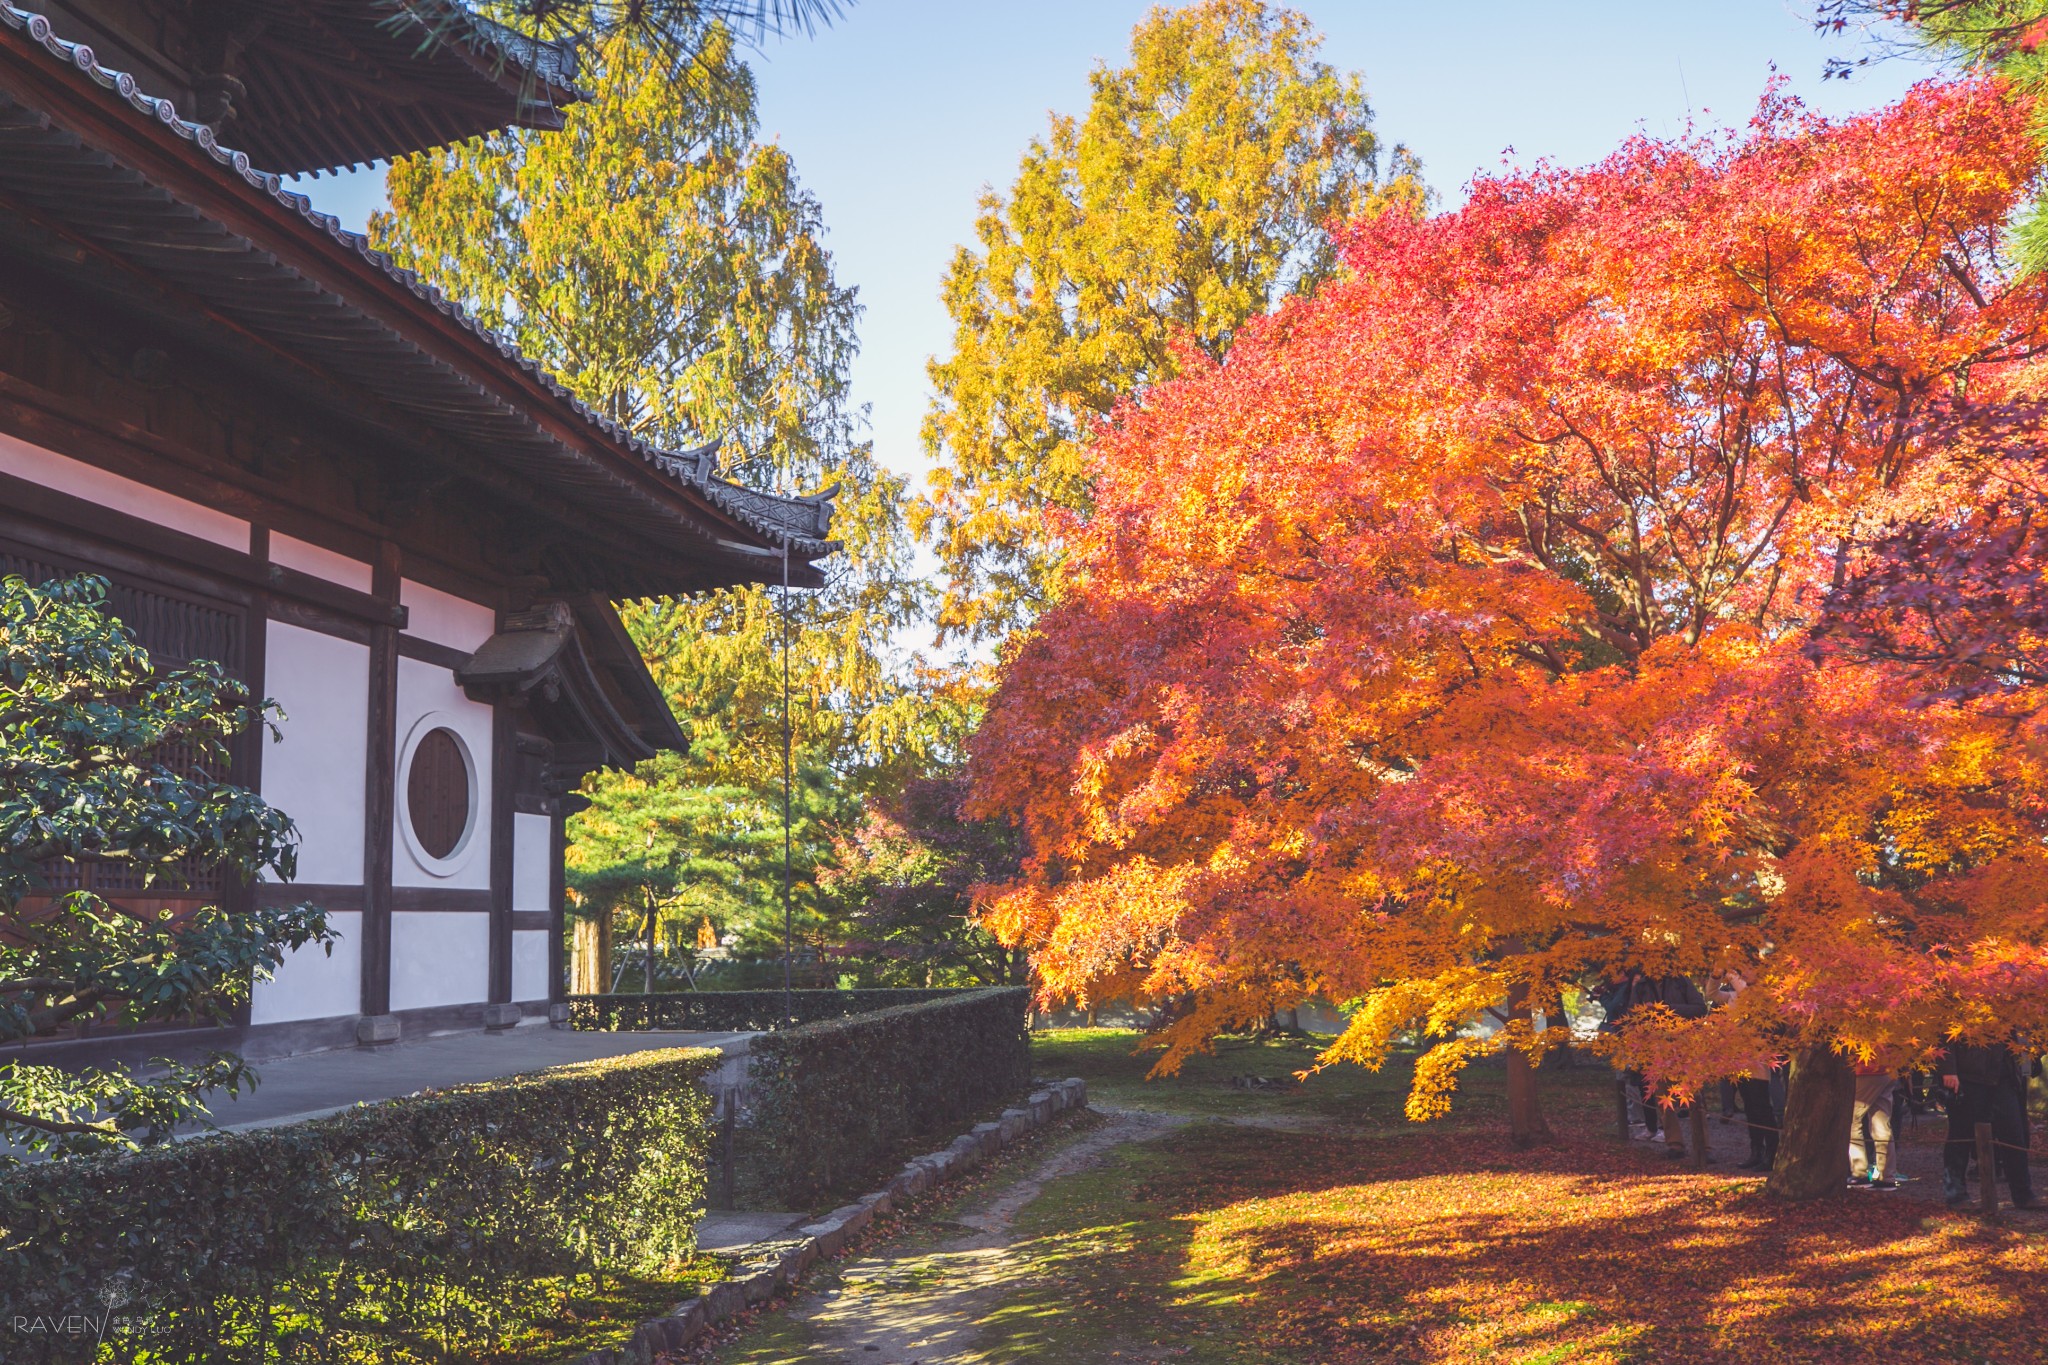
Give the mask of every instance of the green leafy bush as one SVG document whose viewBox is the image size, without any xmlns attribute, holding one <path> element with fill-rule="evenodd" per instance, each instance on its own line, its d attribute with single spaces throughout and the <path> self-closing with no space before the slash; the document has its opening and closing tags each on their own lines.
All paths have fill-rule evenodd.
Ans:
<svg viewBox="0 0 2048 1365">
<path fill-rule="evenodd" d="M 786 994 L 780 990 L 600 994 L 569 996 L 571 1024 L 578 1029 L 605 1031 L 685 1030 L 717 1032 L 764 1031 L 785 1027 L 792 1021 L 803 1024 L 861 1014 L 893 1006 L 948 999 L 971 993 L 972 988 L 795 990 Z"/>
<path fill-rule="evenodd" d="M 276 704 L 256 701 L 215 662 L 164 668 L 109 611 L 109 581 L 82 575 L 33 586 L 17 575 L 0 576 L 0 925 L 0 1046 L 60 1034 L 83 1024 L 134 1025 L 169 1018 L 227 1020 L 291 948 L 330 947 L 334 936 L 315 907 L 227 909 L 216 903 L 145 913 L 117 909 L 88 885 L 86 874 L 117 873 L 115 884 L 152 889 L 222 890 L 266 871 L 287 882 L 294 876 L 298 835 L 290 819 L 253 791 L 220 779 L 233 765 L 232 739 L 250 727 L 275 730 Z M 178 1123 L 203 1111 L 205 1092 L 248 1083 L 241 1059 L 217 1052 L 201 1064 L 159 1058 L 148 1078 L 120 1066 L 66 1070 L 13 1056 L 0 1061 L 0 1166 L 18 1151 L 74 1156 L 166 1141 Z"/>
<path fill-rule="evenodd" d="M 220 1135 L 114 1157 L 57 1161 L 0 1172 L 0 1355 L 11 1362 L 75 1360 L 98 1359 L 164 1361 L 413 1361 L 485 1349 L 523 1321 L 550 1311 L 575 1278 L 657 1274 L 689 1258 L 703 1205 L 710 1099 L 700 1080 L 719 1060 L 714 1051 L 677 1049 L 649 1052 L 401 1099 L 302 1124 Z M 33 1324 L 65 1315 L 75 1320 L 40 1332 Z"/>
<path fill-rule="evenodd" d="M 947 993 L 947 997 L 799 1026 L 753 1039 L 750 1055 L 754 1137 L 771 1183 L 793 1207 L 802 1207 L 821 1193 L 892 1165 L 905 1138 L 942 1133 L 1029 1087 L 1028 989 L 1000 987 Z"/>
</svg>

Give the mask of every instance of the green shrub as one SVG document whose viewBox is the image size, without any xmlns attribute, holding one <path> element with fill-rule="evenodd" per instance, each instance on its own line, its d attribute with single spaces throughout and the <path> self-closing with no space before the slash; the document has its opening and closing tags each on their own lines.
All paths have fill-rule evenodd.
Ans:
<svg viewBox="0 0 2048 1365">
<path fill-rule="evenodd" d="M 763 1031 L 859 1014 L 899 1005 L 954 998 L 968 992 L 959 988 L 881 988 L 849 990 L 824 989 L 794 990 L 787 994 L 780 990 L 629 993 L 569 996 L 571 1024 L 578 1029 L 603 1031 L 688 1030 L 715 1032 Z"/>
<path fill-rule="evenodd" d="M 753 1041 L 750 1054 L 754 1137 L 770 1182 L 793 1207 L 804 1207 L 821 1193 L 888 1168 L 906 1138 L 942 1133 L 1029 1087 L 1030 1065 L 1026 988 L 1000 987 L 950 992 L 942 999 L 913 1003 L 766 1034 Z"/>
<path fill-rule="evenodd" d="M 90 1337 L 25 1331 L 20 1318 L 110 1315 L 98 1359 L 160 1361 L 410 1361 L 488 1345 L 527 1317 L 548 1312 L 573 1277 L 656 1273 L 689 1257 L 703 1204 L 710 1100 L 700 1080 L 719 1060 L 714 1051 L 661 1050 L 415 1096 L 306 1123 L 205 1137 L 123 1156 L 44 1163 L 0 1173 L 0 1356 L 11 1362 L 91 1359 Z"/>
</svg>

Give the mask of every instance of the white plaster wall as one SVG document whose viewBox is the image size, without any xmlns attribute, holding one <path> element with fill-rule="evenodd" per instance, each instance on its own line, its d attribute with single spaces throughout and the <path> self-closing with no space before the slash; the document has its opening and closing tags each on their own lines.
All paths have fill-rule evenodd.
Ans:
<svg viewBox="0 0 2048 1365">
<path fill-rule="evenodd" d="M 300 882 L 360 885 L 363 877 L 369 650 L 367 646 L 272 620 L 266 628 L 265 691 L 284 706 L 283 741 L 264 745 L 260 794 L 296 821 L 301 834 L 297 878 Z"/>
<path fill-rule="evenodd" d="M 524 813 L 514 814 L 514 873 L 511 907 L 514 912 L 545 912 L 551 909 L 549 902 L 552 866 L 552 822 L 548 817 Z"/>
<path fill-rule="evenodd" d="M 404 911 L 393 913 L 390 1006 L 394 1010 L 483 1002 L 488 998 L 489 948 L 489 915 L 485 913 Z"/>
<path fill-rule="evenodd" d="M 492 708 L 464 697 L 450 669 L 403 657 L 398 661 L 396 778 L 399 798 L 394 800 L 393 882 L 401 886 L 428 886 L 488 890 L 490 869 L 490 821 Z M 472 827 L 468 839 L 446 868 L 431 867 L 417 856 L 409 842 L 403 796 L 407 778 L 405 763 L 408 742 L 429 718 L 455 731 L 466 743 L 476 772 L 476 789 L 472 794 Z"/>
<path fill-rule="evenodd" d="M 548 930 L 515 930 L 512 935 L 512 1000 L 516 1002 L 543 1001 L 550 997 L 548 974 Z"/>
<path fill-rule="evenodd" d="M 358 1015 L 361 1001 L 361 913 L 352 911 L 329 913 L 329 925 L 340 937 L 330 956 L 314 945 L 289 952 L 271 979 L 254 982 L 251 1003 L 251 1024 L 260 1024 Z"/>
<path fill-rule="evenodd" d="M 269 541 L 269 555 L 272 562 L 363 593 L 371 593 L 373 581 L 372 565 L 280 533 L 272 532 Z"/>
<path fill-rule="evenodd" d="M 0 433 L 0 471 L 245 553 L 250 547 L 249 522 Z"/>
<path fill-rule="evenodd" d="M 492 608 L 408 579 L 401 581 L 400 603 L 409 609 L 407 634 L 469 652 L 476 650 L 495 632 L 496 615 Z"/>
</svg>

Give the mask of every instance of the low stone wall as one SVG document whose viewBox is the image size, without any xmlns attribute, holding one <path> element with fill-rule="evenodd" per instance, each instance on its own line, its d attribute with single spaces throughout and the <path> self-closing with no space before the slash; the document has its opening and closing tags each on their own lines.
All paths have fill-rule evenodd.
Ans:
<svg viewBox="0 0 2048 1365">
<path fill-rule="evenodd" d="M 837 1256 L 877 1218 L 990 1159 L 1009 1144 L 1045 1125 L 1062 1112 L 1086 1107 L 1086 1085 L 1079 1077 L 1047 1084 L 1030 1094 L 1022 1107 L 1005 1110 L 999 1120 L 978 1124 L 940 1151 L 912 1159 L 887 1185 L 800 1228 L 792 1236 L 735 1249 L 733 1275 L 659 1317 L 641 1323 L 623 1349 L 594 1351 L 578 1359 L 574 1365 L 650 1365 L 664 1354 L 680 1350 L 719 1323 L 792 1287 L 818 1262 Z"/>
</svg>

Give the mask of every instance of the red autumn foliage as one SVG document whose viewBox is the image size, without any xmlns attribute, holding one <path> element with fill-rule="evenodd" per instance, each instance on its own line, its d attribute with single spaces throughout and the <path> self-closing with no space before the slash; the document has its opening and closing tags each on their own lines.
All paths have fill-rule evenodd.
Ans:
<svg viewBox="0 0 2048 1365">
<path fill-rule="evenodd" d="M 1453 1038 L 1418 1065 L 1411 1114 L 1439 1114 L 1467 1057 L 1502 1047 L 1535 1056 L 1556 1039 L 1528 1018 L 1593 980 L 1635 965 L 1657 974 L 1741 966 L 1755 986 L 1706 1020 L 1654 1019 L 1621 1035 L 1626 1058 L 1683 1089 L 1792 1052 L 1830 1048 L 1902 1063 L 1961 1033 L 2048 1026 L 2042 747 L 2031 725 L 1963 697 L 1928 703 L 1894 671 L 1807 649 L 1815 613 L 1862 534 L 1941 506 L 1960 458 L 1931 417 L 1945 405 L 2011 397 L 2048 340 L 2048 283 L 2014 278 L 1998 248 L 2000 224 L 2035 188 L 2028 112 L 1983 80 L 1924 85 L 1887 110 L 1830 123 L 1773 94 L 1742 138 L 1632 141 L 1600 165 L 1481 181 L 1457 213 L 1361 224 L 1348 241 L 1348 276 L 1242 334 L 1226 361 L 1150 391 L 1097 443 L 1098 511 L 1072 534 L 1069 590 L 1011 662 L 974 750 L 977 809 L 1021 817 L 1031 853 L 1019 878 L 985 893 L 991 925 L 1032 949 L 1048 996 L 1183 998 L 1166 1066 L 1217 1031 L 1314 994 L 1360 1003 L 1328 1059 L 1379 1063 L 1396 1037 L 1505 1008 L 1511 1022 L 1491 1039 Z"/>
</svg>

